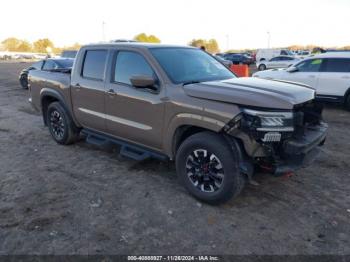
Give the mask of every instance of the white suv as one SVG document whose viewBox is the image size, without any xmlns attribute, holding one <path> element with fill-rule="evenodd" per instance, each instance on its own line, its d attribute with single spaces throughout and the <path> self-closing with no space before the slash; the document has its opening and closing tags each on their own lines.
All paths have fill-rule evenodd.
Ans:
<svg viewBox="0 0 350 262">
<path fill-rule="evenodd" d="M 268 70 L 255 73 L 252 77 L 258 77 L 268 79 L 277 79 L 302 83 L 312 87 L 316 90 L 316 97 L 321 100 L 344 103 L 346 107 L 350 110 L 350 52 L 339 52 L 337 53 L 327 53 L 307 58 L 286 69 Z"/>
</svg>

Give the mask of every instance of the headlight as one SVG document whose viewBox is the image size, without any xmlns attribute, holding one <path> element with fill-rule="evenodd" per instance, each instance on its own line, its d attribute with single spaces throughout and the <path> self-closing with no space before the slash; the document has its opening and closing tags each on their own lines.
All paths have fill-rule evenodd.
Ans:
<svg viewBox="0 0 350 262">
<path fill-rule="evenodd" d="M 257 131 L 268 132 L 293 132 L 294 130 L 293 116 L 293 112 L 278 112 L 260 111 L 249 109 L 243 109 L 245 119 L 247 127 L 253 128 Z"/>
</svg>

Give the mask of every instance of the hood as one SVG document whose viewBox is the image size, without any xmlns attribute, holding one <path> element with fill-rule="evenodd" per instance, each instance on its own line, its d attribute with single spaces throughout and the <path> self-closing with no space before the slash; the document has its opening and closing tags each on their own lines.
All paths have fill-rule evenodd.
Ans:
<svg viewBox="0 0 350 262">
<path fill-rule="evenodd" d="M 315 95 L 315 91 L 311 88 L 307 86 L 290 82 L 275 80 L 268 80 L 257 78 L 234 78 L 234 79 L 215 81 L 206 82 L 187 85 L 183 87 L 186 94 L 193 97 L 219 101 L 243 105 L 275 109 L 293 109 L 294 105 L 300 104 L 308 101 L 314 99 Z"/>
</svg>

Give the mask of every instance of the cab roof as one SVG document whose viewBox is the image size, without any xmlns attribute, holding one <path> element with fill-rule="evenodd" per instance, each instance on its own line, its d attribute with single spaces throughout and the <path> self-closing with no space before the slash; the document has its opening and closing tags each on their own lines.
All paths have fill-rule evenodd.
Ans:
<svg viewBox="0 0 350 262">
<path fill-rule="evenodd" d="M 133 42 L 108 42 L 106 43 L 97 43 L 89 44 L 82 46 L 85 48 L 89 48 L 93 47 L 94 48 L 113 47 L 127 47 L 144 48 L 148 49 L 149 48 L 196 48 L 191 46 L 177 45 L 173 45 L 161 44 L 153 43 Z"/>
</svg>

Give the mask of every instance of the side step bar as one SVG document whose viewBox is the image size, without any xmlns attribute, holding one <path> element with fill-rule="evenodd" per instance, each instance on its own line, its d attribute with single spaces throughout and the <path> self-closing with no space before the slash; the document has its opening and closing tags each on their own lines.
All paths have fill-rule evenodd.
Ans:
<svg viewBox="0 0 350 262">
<path fill-rule="evenodd" d="M 98 133 L 94 131 L 86 129 L 84 129 L 80 132 L 87 136 L 86 141 L 91 144 L 102 147 L 107 145 L 110 143 L 122 146 L 119 154 L 137 161 L 141 161 L 150 158 L 156 158 L 162 160 L 168 159 L 169 158 L 165 155 L 143 147 L 137 145 L 131 144 L 125 141 L 108 136 L 104 134 Z"/>
</svg>

